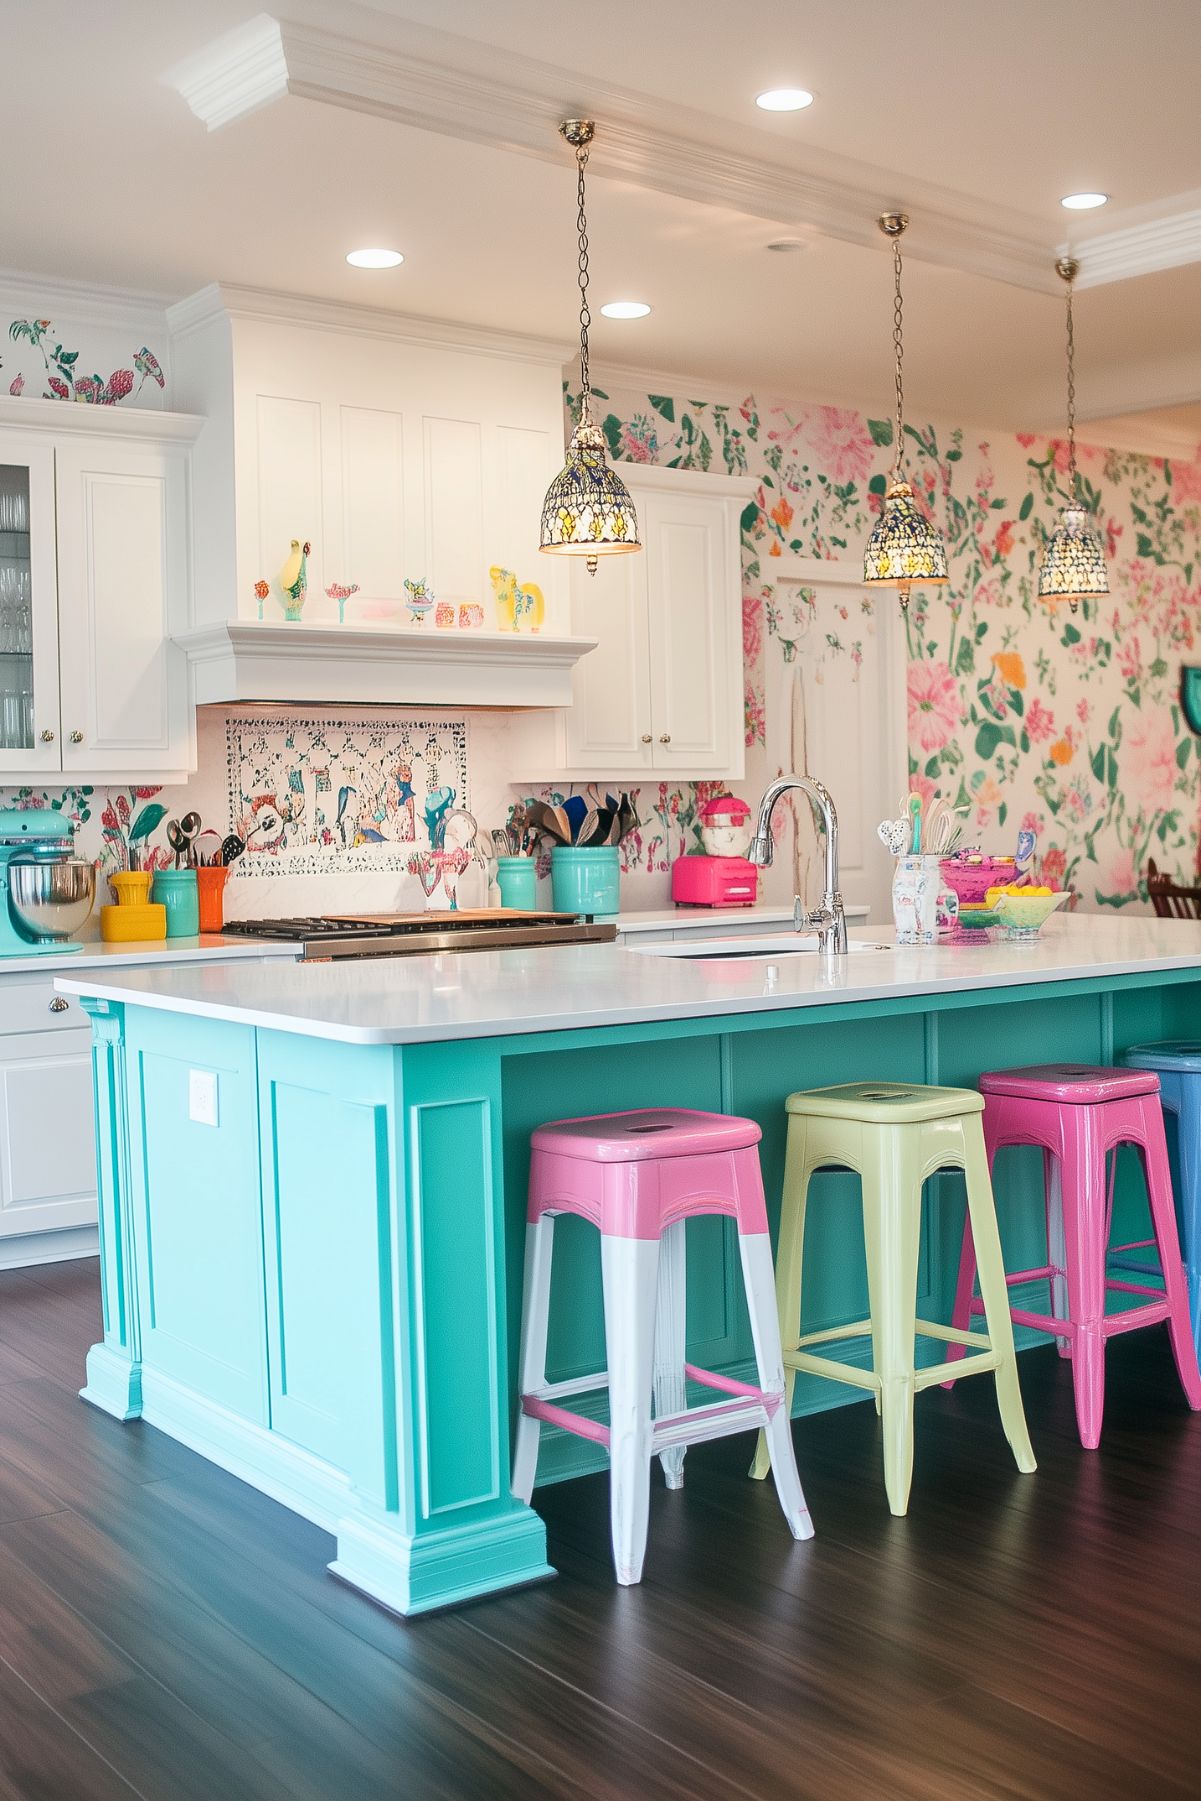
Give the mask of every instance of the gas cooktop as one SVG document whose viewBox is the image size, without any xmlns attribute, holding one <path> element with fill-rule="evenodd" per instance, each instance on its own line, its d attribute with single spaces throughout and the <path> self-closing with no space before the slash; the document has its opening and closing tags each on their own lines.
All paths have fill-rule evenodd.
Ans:
<svg viewBox="0 0 1201 1801">
<path fill-rule="evenodd" d="M 336 915 L 230 921 L 223 930 L 231 935 L 301 943 L 303 961 L 351 957 L 390 956 L 584 942 L 612 942 L 616 935 L 616 924 L 595 922 L 584 915 L 495 909 L 416 914 Z"/>
</svg>

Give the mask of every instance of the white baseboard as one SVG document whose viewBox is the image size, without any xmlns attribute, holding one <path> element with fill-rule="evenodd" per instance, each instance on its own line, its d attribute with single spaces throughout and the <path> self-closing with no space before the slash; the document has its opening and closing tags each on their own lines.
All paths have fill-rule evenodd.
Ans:
<svg viewBox="0 0 1201 1801">
<path fill-rule="evenodd" d="M 54 1231 L 20 1234 L 0 1238 L 0 1270 L 27 1267 L 98 1256 L 98 1227 L 91 1225 Z"/>
</svg>

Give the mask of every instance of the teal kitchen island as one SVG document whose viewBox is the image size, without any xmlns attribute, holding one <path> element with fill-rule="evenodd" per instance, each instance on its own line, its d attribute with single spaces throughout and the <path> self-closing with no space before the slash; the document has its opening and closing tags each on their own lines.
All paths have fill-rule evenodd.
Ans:
<svg viewBox="0 0 1201 1801">
<path fill-rule="evenodd" d="M 83 1398 L 122 1420 L 140 1417 L 336 1535 L 332 1572 L 399 1612 L 416 1614 L 549 1575 L 543 1522 L 508 1490 L 529 1133 L 542 1120 L 646 1106 L 682 1106 L 745 1114 L 759 1120 L 769 1209 L 779 1205 L 787 1092 L 834 1082 L 899 1078 L 971 1086 L 985 1068 L 1062 1059 L 1108 1063 L 1132 1043 L 1201 1035 L 1201 924 L 1122 918 L 1054 918 L 1036 943 L 893 949 L 860 932 L 849 954 L 834 959 L 742 939 L 735 955 L 654 955 L 597 944 L 294 965 L 77 973 L 57 986 L 82 998 L 93 1022 L 105 1339 L 89 1353 Z M 834 1172 L 816 1178 L 807 1245 L 806 1329 L 860 1319 L 866 1310 L 857 1180 Z M 740 1377 L 752 1368 L 728 1222 L 709 1218 L 688 1226 L 689 1360 Z M 597 1241 L 583 1222 L 566 1218 L 558 1230 L 548 1376 L 559 1381 L 605 1368 Z M 948 1319 L 964 1208 L 959 1176 L 935 1177 L 924 1213 L 918 1311 Z M 1042 1172 L 1019 1150 L 1000 1188 L 1006 1256 L 1042 1262 Z M 545 1432 L 540 1482 L 578 1474 L 604 1457 L 587 1441 Z M 844 1386 L 800 1378 L 798 1412 L 846 1400 Z"/>
</svg>

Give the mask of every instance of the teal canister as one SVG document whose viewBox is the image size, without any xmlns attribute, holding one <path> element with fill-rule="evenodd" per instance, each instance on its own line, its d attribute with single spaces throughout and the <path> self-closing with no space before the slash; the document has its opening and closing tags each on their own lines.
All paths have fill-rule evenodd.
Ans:
<svg viewBox="0 0 1201 1801">
<path fill-rule="evenodd" d="M 536 906 L 536 868 L 534 859 L 529 856 L 510 855 L 497 857 L 497 880 L 503 908 L 533 910 Z"/>
<path fill-rule="evenodd" d="M 160 870 L 155 873 L 151 897 L 153 902 L 163 904 L 166 909 L 166 937 L 171 938 L 196 936 L 199 932 L 199 896 L 195 869 Z"/>
<path fill-rule="evenodd" d="M 556 911 L 571 913 L 586 913 L 603 920 L 614 919 L 620 910 L 620 852 L 617 846 L 559 847 L 553 849 L 551 863 L 553 905 Z"/>
</svg>

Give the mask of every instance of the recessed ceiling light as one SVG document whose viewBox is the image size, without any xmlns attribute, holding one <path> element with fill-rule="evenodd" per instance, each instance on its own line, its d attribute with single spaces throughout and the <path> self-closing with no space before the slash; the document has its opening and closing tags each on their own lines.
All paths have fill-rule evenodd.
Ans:
<svg viewBox="0 0 1201 1801">
<path fill-rule="evenodd" d="M 765 91 L 757 95 L 755 103 L 760 109 L 771 112 L 791 112 L 805 109 L 812 104 L 814 97 L 812 93 L 800 88 L 782 88 Z"/>
<path fill-rule="evenodd" d="M 601 313 L 608 318 L 625 320 L 641 318 L 649 315 L 653 308 L 647 303 L 632 300 L 628 301 L 617 301 L 601 305 Z"/>
<path fill-rule="evenodd" d="M 1071 210 L 1091 210 L 1102 206 L 1108 202 L 1109 195 L 1098 192 L 1082 192 L 1063 197 L 1060 203 L 1062 207 Z"/>
<path fill-rule="evenodd" d="M 765 246 L 768 251 L 782 254 L 803 251 L 809 247 L 807 241 L 800 237 L 783 237 L 769 241 Z"/>
<path fill-rule="evenodd" d="M 357 268 L 372 269 L 386 269 L 398 266 L 405 260 L 403 254 L 395 250 L 378 247 L 369 247 L 352 251 L 345 256 L 347 263 Z"/>
</svg>

